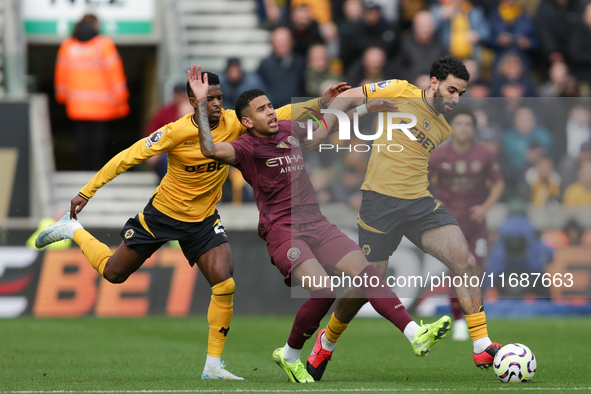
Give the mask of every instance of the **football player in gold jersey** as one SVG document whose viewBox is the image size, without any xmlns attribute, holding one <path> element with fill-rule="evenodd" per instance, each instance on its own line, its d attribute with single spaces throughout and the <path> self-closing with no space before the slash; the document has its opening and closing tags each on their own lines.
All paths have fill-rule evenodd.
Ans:
<svg viewBox="0 0 591 394">
<path fill-rule="evenodd" d="M 365 179 L 362 187 L 363 197 L 358 220 L 359 244 L 370 262 L 374 264 L 382 275 L 386 274 L 389 256 L 395 251 L 404 235 L 423 251 L 436 257 L 450 268 L 455 275 L 468 278 L 477 276 L 476 263 L 456 220 L 445 208 L 435 201 L 427 189 L 428 183 L 428 160 L 431 153 L 451 135 L 451 129 L 443 115 L 453 110 L 466 90 L 469 74 L 462 62 L 451 55 L 435 60 L 430 71 L 430 87 L 424 91 L 403 80 L 388 80 L 351 89 L 339 95 L 328 108 L 344 112 L 354 106 L 361 115 L 367 112 L 365 103 L 380 98 L 389 98 L 396 106 L 397 111 L 412 116 L 393 119 L 384 113 L 382 121 L 385 126 L 389 120 L 405 126 L 408 134 L 399 129 L 389 133 L 384 132 L 374 141 Z M 480 288 L 465 280 L 456 289 L 461 307 L 465 315 L 473 343 L 475 365 L 483 369 L 491 366 L 496 352 L 502 346 L 489 340 Z M 366 301 L 358 289 L 352 288 L 347 290 L 340 299 L 325 332 L 319 339 L 325 349 L 331 351 L 348 324 Z M 337 121 L 337 116 L 330 114 L 325 117 L 329 131 Z M 308 369 L 315 369 L 322 363 L 311 355 L 309 359 Z M 327 135 L 314 136 L 317 143 Z M 395 149 L 389 149 L 389 145 L 395 145 Z"/>
<path fill-rule="evenodd" d="M 36 246 L 40 248 L 63 239 L 73 239 L 80 247 L 92 266 L 109 282 L 122 283 L 134 272 L 158 249 L 168 241 L 177 240 L 190 265 L 196 264 L 211 286 L 212 294 L 208 312 L 209 333 L 207 357 L 202 379 L 243 379 L 226 370 L 221 355 L 232 317 L 235 286 L 233 278 L 233 262 L 228 239 L 216 208 L 222 193 L 222 186 L 230 170 L 227 165 L 205 157 L 199 147 L 199 135 L 196 119 L 197 103 L 188 82 L 187 92 L 194 111 L 152 133 L 149 137 L 140 140 L 111 159 L 71 201 L 70 212 L 53 225 L 46 227 L 37 237 Z M 123 241 L 113 254 L 110 248 L 93 237 L 77 220 L 77 216 L 100 188 L 121 173 L 153 156 L 164 152 L 168 152 L 168 171 L 143 211 L 126 223 L 121 232 Z M 239 122 L 233 110 L 224 110 L 222 91 L 217 74 L 207 73 L 210 83 L 207 99 L 208 117 L 215 142 L 232 142 L 246 132 L 246 128 Z M 349 88 L 344 82 L 327 89 L 324 98 L 286 106 L 277 110 L 277 119 L 304 119 L 306 106 L 316 110 L 329 104 L 332 97 Z"/>
</svg>

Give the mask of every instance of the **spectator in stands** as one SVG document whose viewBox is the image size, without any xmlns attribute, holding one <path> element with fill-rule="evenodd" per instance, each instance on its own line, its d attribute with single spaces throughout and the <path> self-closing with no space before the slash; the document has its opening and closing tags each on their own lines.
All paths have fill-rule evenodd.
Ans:
<svg viewBox="0 0 591 394">
<path fill-rule="evenodd" d="M 382 17 L 381 8 L 378 4 L 371 1 L 366 1 L 362 19 L 354 26 L 349 35 L 341 36 L 341 47 L 340 56 L 345 68 L 346 73 L 348 73 L 353 63 L 363 55 L 367 48 L 372 47 L 378 47 L 383 49 L 387 55 L 393 54 L 393 49 L 395 44 L 396 32 L 395 26 L 391 25 Z"/>
<path fill-rule="evenodd" d="M 173 92 L 172 101 L 161 106 L 152 116 L 149 121 L 144 133 L 146 137 L 150 136 L 153 132 L 168 124 L 177 120 L 184 115 L 195 111 L 190 103 L 187 95 L 186 82 L 181 82 L 174 85 Z M 156 172 L 161 180 L 167 172 L 167 154 L 163 153 L 158 155 L 154 156 L 147 160 L 147 164 Z"/>
<path fill-rule="evenodd" d="M 532 109 L 528 107 L 521 107 L 515 112 L 514 119 L 514 126 L 510 127 L 505 133 L 503 139 L 503 149 L 515 170 L 520 171 L 525 171 L 527 164 L 527 155 L 532 143 L 537 143 L 546 154 L 553 156 L 552 144 L 553 140 L 549 131 L 537 124 L 536 118 Z"/>
<path fill-rule="evenodd" d="M 417 78 L 412 83 L 417 87 L 422 90 L 427 90 L 430 85 L 430 79 L 431 79 L 429 74 L 421 74 L 417 76 Z"/>
<path fill-rule="evenodd" d="M 525 179 L 530 188 L 530 202 L 533 206 L 542 207 L 550 205 L 557 205 L 560 194 L 560 187 L 561 179 L 559 174 L 554 169 L 554 165 L 551 158 L 547 156 L 543 156 L 537 160 L 534 166 L 528 169 L 525 174 Z"/>
<path fill-rule="evenodd" d="M 470 88 L 474 82 L 481 81 L 482 81 L 480 66 L 480 64 L 476 61 L 472 59 L 464 59 L 463 62 L 470 75 L 470 81 L 468 81 L 468 87 Z"/>
<path fill-rule="evenodd" d="M 368 47 L 365 51 L 361 59 L 350 67 L 350 70 L 347 76 L 347 81 L 350 86 L 360 86 L 362 81 L 366 80 L 372 82 L 376 82 L 385 79 L 385 67 L 387 58 L 384 50 L 379 47 Z"/>
<path fill-rule="evenodd" d="M 514 52 L 520 56 L 525 66 L 529 69 L 531 65 L 531 56 L 533 51 L 537 49 L 538 43 L 536 35 L 534 20 L 529 16 L 521 4 L 519 0 L 501 0 L 499 5 L 491 14 L 488 19 L 491 31 L 487 45 L 496 52 L 497 59 L 501 58 L 506 52 Z"/>
<path fill-rule="evenodd" d="M 389 23 L 395 25 L 399 23 L 399 19 L 400 17 L 399 13 L 400 5 L 400 0 L 373 0 L 381 7 L 383 18 Z"/>
<path fill-rule="evenodd" d="M 568 154 L 563 156 L 560 165 L 560 171 L 563 181 L 563 187 L 566 188 L 572 184 L 577 181 L 577 174 L 578 170 L 583 162 L 587 161 L 591 161 L 591 140 L 582 144 L 578 153 L 577 157 L 572 157 Z"/>
<path fill-rule="evenodd" d="M 549 75 L 549 80 L 539 87 L 538 92 L 539 96 L 546 97 L 561 97 L 565 90 L 567 82 L 567 78 L 569 74 L 569 70 L 567 64 L 561 61 L 557 61 L 552 64 L 550 68 Z"/>
<path fill-rule="evenodd" d="M 294 11 L 302 6 L 306 6 L 310 11 L 312 17 L 317 24 L 322 27 L 327 24 L 332 23 L 333 20 L 332 15 L 332 8 L 330 0 L 291 0 L 291 10 L 292 14 Z"/>
<path fill-rule="evenodd" d="M 341 38 L 342 46 L 347 44 L 346 38 L 352 36 L 352 33 L 358 23 L 360 23 L 363 17 L 364 7 L 362 0 L 345 0 L 343 7 L 343 19 L 339 21 L 338 28 L 338 34 Z"/>
<path fill-rule="evenodd" d="M 514 83 L 516 82 L 522 85 L 525 89 L 523 93 L 527 97 L 536 97 L 536 89 L 530 73 L 526 69 L 520 56 L 513 52 L 507 52 L 498 62 L 497 72 L 491 83 L 491 97 L 499 97 L 501 94 L 501 87 L 507 83 Z"/>
<path fill-rule="evenodd" d="M 428 3 L 433 3 L 432 1 L 420 0 L 400 0 L 400 13 L 399 24 L 401 29 L 405 31 L 411 29 L 412 22 L 416 13 L 417 13 L 427 8 Z"/>
<path fill-rule="evenodd" d="M 99 34 L 99 21 L 94 14 L 87 14 L 74 26 L 72 37 L 63 41 L 58 50 L 55 72 L 55 96 L 58 103 L 65 104 L 67 117 L 74 122 L 79 158 L 79 169 L 83 171 L 98 171 L 105 163 L 105 152 L 107 145 L 107 122 L 124 117 L 128 114 L 130 109 L 127 101 L 129 96 L 122 61 L 112 40 L 104 35 Z"/>
<path fill-rule="evenodd" d="M 257 0 L 257 5 L 259 21 L 261 27 L 265 28 L 269 28 L 274 27 L 287 20 L 288 18 L 289 10 L 286 6 L 285 1 L 279 0 Z"/>
<path fill-rule="evenodd" d="M 582 8 L 578 0 L 542 0 L 538 8 L 535 18 L 537 31 L 540 42 L 544 60 L 551 64 L 558 61 L 563 61 L 569 64 L 568 54 L 564 52 L 569 48 L 567 44 L 570 39 L 570 32 L 573 26 L 577 21 L 582 13 Z"/>
<path fill-rule="evenodd" d="M 308 66 L 305 71 L 306 91 L 307 95 L 313 97 L 318 97 L 323 95 L 324 90 L 322 90 L 323 85 L 328 81 L 333 85 L 339 82 L 340 77 L 332 72 L 329 67 L 329 60 L 326 46 L 322 44 L 316 44 L 309 49 L 307 61 Z"/>
<path fill-rule="evenodd" d="M 332 193 L 333 201 L 338 202 L 347 203 L 353 209 L 358 210 L 361 206 L 362 194 L 360 189 L 365 177 L 367 167 L 367 163 L 369 159 L 369 152 L 359 152 L 354 151 L 346 153 L 342 162 L 332 167 L 339 167 L 335 172 L 336 181 L 332 189 Z M 364 142 L 355 137 L 351 141 L 352 146 L 363 143 Z"/>
<path fill-rule="evenodd" d="M 483 115 L 481 110 L 476 109 L 474 112 L 477 122 L 477 131 L 475 139 L 492 151 L 496 158 L 500 168 L 506 186 L 503 195 L 502 200 L 506 201 L 507 199 L 518 195 L 518 190 L 520 182 L 508 159 L 502 150 L 501 141 L 499 134 L 496 129 L 488 125 L 488 123 L 483 123 L 482 119 Z"/>
<path fill-rule="evenodd" d="M 480 79 L 473 82 L 470 86 L 469 90 L 467 91 L 468 95 L 467 97 L 475 98 L 483 98 L 490 97 L 490 90 L 489 86 L 484 80 Z"/>
<path fill-rule="evenodd" d="M 574 76 L 590 85 L 591 83 L 591 2 L 586 7 L 583 15 L 580 21 L 574 25 L 568 40 L 568 53 Z"/>
<path fill-rule="evenodd" d="M 294 38 L 294 46 L 293 51 L 305 57 L 311 45 L 324 42 L 317 22 L 312 18 L 312 14 L 307 4 L 302 4 L 292 9 L 291 16 L 290 29 Z"/>
<path fill-rule="evenodd" d="M 591 141 L 591 113 L 588 106 L 580 104 L 573 107 L 570 112 L 566 125 L 567 151 L 567 155 L 574 158 L 578 156 L 582 146 L 585 143 Z"/>
<path fill-rule="evenodd" d="M 258 69 L 258 73 L 266 86 L 266 92 L 275 106 L 278 107 L 290 104 L 292 97 L 301 97 L 305 96 L 305 85 L 304 81 L 305 59 L 300 55 L 293 52 L 293 39 L 290 30 L 286 27 L 278 27 L 273 31 L 271 41 L 273 51 L 271 55 L 261 61 Z"/>
<path fill-rule="evenodd" d="M 482 9 L 474 6 L 471 2 L 464 0 L 442 0 L 442 4 L 434 6 L 432 10 L 437 26 L 438 35 L 442 40 L 446 50 L 450 54 L 461 59 L 474 58 L 480 58 L 478 45 L 482 42 L 486 42 L 489 38 L 490 34 L 488 23 Z"/>
<path fill-rule="evenodd" d="M 578 181 L 569 186 L 564 193 L 563 202 L 566 207 L 591 207 L 591 161 L 585 161 L 580 164 L 578 172 Z"/>
<path fill-rule="evenodd" d="M 403 38 L 391 70 L 388 74 L 394 75 L 399 79 L 405 79 L 412 82 L 416 80 L 419 75 L 429 74 L 433 60 L 441 57 L 446 54 L 443 44 L 435 34 L 435 23 L 432 14 L 428 11 L 420 11 L 414 17 L 412 27 L 412 34 Z"/>
<path fill-rule="evenodd" d="M 246 90 L 258 88 L 259 89 L 265 89 L 265 86 L 259 75 L 255 73 L 247 73 L 242 69 L 240 59 L 234 57 L 228 59 L 224 73 L 220 75 L 220 85 L 222 89 L 224 101 L 223 106 L 226 109 L 234 109 L 235 102 L 239 95 Z"/>
<path fill-rule="evenodd" d="M 517 198 L 508 202 L 509 210 L 509 215 L 498 228 L 498 238 L 491 251 L 486 271 L 493 273 L 492 278 L 498 278 L 500 273 L 504 272 L 506 277 L 512 274 L 526 273 L 530 275 L 536 273 L 543 273 L 545 266 L 551 262 L 553 253 L 551 249 L 542 243 L 528 217 L 525 203 Z M 516 288 L 496 286 L 502 295 L 519 296 L 530 291 L 521 287 Z M 537 290 L 545 290 L 540 285 Z"/>
</svg>

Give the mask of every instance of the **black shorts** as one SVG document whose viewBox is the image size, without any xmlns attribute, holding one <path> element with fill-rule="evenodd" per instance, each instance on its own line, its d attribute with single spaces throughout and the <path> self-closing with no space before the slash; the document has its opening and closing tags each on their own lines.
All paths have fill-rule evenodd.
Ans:
<svg viewBox="0 0 591 394">
<path fill-rule="evenodd" d="M 151 199 L 142 212 L 133 219 L 129 219 L 121 231 L 121 235 L 126 245 L 134 250 L 141 256 L 147 259 L 158 249 L 167 242 L 178 239 L 181 249 L 192 267 L 203 254 L 228 240 L 225 230 L 221 223 L 218 211 L 201 222 L 182 222 L 165 215 L 153 207 Z"/>
<path fill-rule="evenodd" d="M 387 260 L 397 248 L 403 236 L 405 236 L 418 247 L 422 249 L 421 233 L 426 230 L 452 224 L 458 225 L 456 219 L 442 206 L 431 197 L 425 197 L 408 200 L 396 198 L 371 191 L 364 190 L 358 221 L 359 243 L 368 260 L 373 262 Z"/>
</svg>

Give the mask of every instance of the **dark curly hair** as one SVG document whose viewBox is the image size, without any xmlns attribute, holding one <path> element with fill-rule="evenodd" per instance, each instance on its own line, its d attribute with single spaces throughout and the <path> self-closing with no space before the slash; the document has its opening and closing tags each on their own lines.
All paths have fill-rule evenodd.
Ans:
<svg viewBox="0 0 591 394">
<path fill-rule="evenodd" d="M 202 76 L 206 74 L 207 74 L 208 78 L 208 82 L 210 86 L 220 85 L 220 80 L 218 75 L 212 72 L 206 71 L 202 72 Z M 189 81 L 186 82 L 186 87 L 187 93 L 189 98 L 194 97 L 192 90 L 190 86 Z"/>
<path fill-rule="evenodd" d="M 235 103 L 235 110 L 237 117 L 240 122 L 243 116 L 243 112 L 249 107 L 251 101 L 258 97 L 266 95 L 266 93 L 259 89 L 253 89 L 242 92 L 238 98 Z"/>
<path fill-rule="evenodd" d="M 430 78 L 435 77 L 441 82 L 445 80 L 450 74 L 455 77 L 466 81 L 468 83 L 470 76 L 465 66 L 461 60 L 451 55 L 446 56 L 442 57 L 435 61 L 433 63 L 430 70 Z"/>
</svg>

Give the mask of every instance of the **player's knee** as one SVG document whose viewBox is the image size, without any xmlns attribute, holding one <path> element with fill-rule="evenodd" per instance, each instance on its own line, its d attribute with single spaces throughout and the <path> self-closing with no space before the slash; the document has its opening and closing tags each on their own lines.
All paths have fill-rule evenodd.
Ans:
<svg viewBox="0 0 591 394">
<path fill-rule="evenodd" d="M 130 274 L 117 269 L 111 267 L 107 264 L 103 273 L 103 277 L 110 282 L 114 284 L 118 284 L 122 283 L 126 281 Z"/>
<path fill-rule="evenodd" d="M 212 293 L 216 295 L 224 295 L 233 294 L 235 291 L 235 283 L 232 277 L 229 278 L 213 286 L 212 287 Z"/>
<path fill-rule="evenodd" d="M 462 257 L 460 264 L 460 269 L 462 274 L 465 273 L 472 274 L 476 269 L 476 260 L 473 254 L 468 251 L 466 251 L 466 252 Z"/>
</svg>

